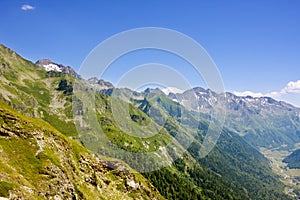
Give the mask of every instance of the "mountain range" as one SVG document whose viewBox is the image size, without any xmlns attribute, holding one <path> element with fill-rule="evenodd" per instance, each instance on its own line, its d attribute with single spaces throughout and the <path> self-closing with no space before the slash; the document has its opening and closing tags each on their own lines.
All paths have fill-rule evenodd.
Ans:
<svg viewBox="0 0 300 200">
<path fill-rule="evenodd" d="M 250 97 L 252 96 L 240 97 L 228 92 L 225 94 L 218 94 L 208 89 L 207 90 L 198 87 L 180 94 L 169 94 L 169 97 L 173 99 L 192 110 L 207 114 L 216 113 L 226 113 L 226 117 L 225 126 L 236 132 L 245 139 L 245 141 L 258 148 L 264 147 L 267 148 L 285 148 L 292 149 L 296 143 L 300 141 L 300 109 L 290 104 L 281 101 L 277 101 L 270 97 Z M 186 102 L 191 102 L 191 96 L 195 95 L 197 105 L 184 104 Z"/>
<path fill-rule="evenodd" d="M 12 199 L 225 199 L 296 199 L 299 195 L 300 189 L 295 174 L 287 176 L 289 168 L 276 153 L 281 153 L 286 156 L 297 149 L 300 138 L 300 109 L 284 102 L 279 102 L 271 98 L 238 97 L 230 93 L 218 94 L 210 90 L 198 87 L 185 91 L 173 90 L 147 89 L 141 93 L 127 88 L 115 88 L 110 82 L 92 77 L 87 80 L 82 79 L 71 67 L 56 63 L 48 59 L 42 59 L 34 63 L 23 58 L 7 47 L 0 45 L 0 157 L 0 197 Z M 220 137 L 211 152 L 203 158 L 199 153 L 210 127 L 217 129 L 219 115 L 226 115 Z M 274 167 L 279 161 L 283 166 L 278 172 Z M 81 95 L 80 91 L 87 91 L 86 95 Z M 147 154 L 147 159 L 138 156 Z M 293 185 L 286 182 L 293 179 Z M 93 128 L 96 121 L 99 127 Z M 89 104 L 92 99 L 94 104 Z"/>
</svg>

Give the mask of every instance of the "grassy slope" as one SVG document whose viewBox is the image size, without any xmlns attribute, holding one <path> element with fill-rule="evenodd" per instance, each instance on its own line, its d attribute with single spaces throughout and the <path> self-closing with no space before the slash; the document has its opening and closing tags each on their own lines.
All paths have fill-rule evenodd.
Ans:
<svg viewBox="0 0 300 200">
<path fill-rule="evenodd" d="M 21 115 L 0 103 L 0 149 L 1 153 L 0 170 L 1 175 L 0 180 L 0 196 L 7 196 L 11 193 L 19 197 L 34 199 L 41 199 L 53 197 L 58 194 L 61 198 L 106 199 L 126 199 L 139 198 L 148 199 L 152 198 L 163 199 L 156 190 L 147 180 L 124 164 L 102 157 L 96 157 L 78 143 L 66 137 L 60 133 L 50 125 L 41 120 L 29 118 Z M 133 188 L 128 185 L 131 180 L 138 184 L 137 188 Z M 120 171 L 111 166 L 114 165 L 128 169 Z"/>
<path fill-rule="evenodd" d="M 68 136 L 77 136 L 75 125 L 71 121 L 72 114 L 71 111 L 72 108 L 71 97 L 64 96 L 62 91 L 57 90 L 60 80 L 65 79 L 69 82 L 73 82 L 74 78 L 66 74 L 60 73 L 48 73 L 43 69 L 33 64 L 32 62 L 25 60 L 13 51 L 1 45 L 0 48 L 0 75 L 0 97 L 4 102 L 25 115 L 43 119 L 48 122 L 54 125 L 56 129 Z"/>
</svg>

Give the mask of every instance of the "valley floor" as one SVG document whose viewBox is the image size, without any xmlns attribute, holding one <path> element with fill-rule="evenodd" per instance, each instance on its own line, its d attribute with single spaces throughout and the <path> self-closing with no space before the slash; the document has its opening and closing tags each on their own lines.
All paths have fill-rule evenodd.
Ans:
<svg viewBox="0 0 300 200">
<path fill-rule="evenodd" d="M 285 150 L 273 149 L 269 150 L 264 148 L 259 149 L 264 155 L 266 157 L 271 161 L 271 165 L 272 169 L 276 174 L 280 176 L 280 180 L 284 183 L 286 187 L 285 190 L 286 193 L 298 199 L 300 198 L 300 193 L 296 191 L 300 191 L 300 169 L 291 169 L 287 167 L 287 163 L 284 163 L 282 160 L 287 156 L 291 153 L 290 152 Z"/>
</svg>

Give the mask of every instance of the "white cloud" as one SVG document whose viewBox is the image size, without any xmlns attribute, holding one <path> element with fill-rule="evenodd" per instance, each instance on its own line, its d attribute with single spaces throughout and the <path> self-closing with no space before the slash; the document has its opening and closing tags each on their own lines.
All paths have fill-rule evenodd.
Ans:
<svg viewBox="0 0 300 200">
<path fill-rule="evenodd" d="M 300 80 L 296 80 L 298 81 L 291 81 L 288 83 L 287 83 L 285 87 L 279 91 L 274 91 L 267 93 L 263 94 L 263 93 L 249 91 L 239 92 L 233 92 L 235 95 L 240 96 L 250 96 L 257 97 L 268 96 L 280 101 L 285 101 L 293 104 L 299 107 L 300 107 Z"/>
<path fill-rule="evenodd" d="M 173 93 L 177 94 L 178 93 L 183 93 L 184 91 L 180 89 L 173 87 L 167 87 L 161 90 L 167 95 L 172 92 Z"/>
<path fill-rule="evenodd" d="M 289 82 L 281 91 L 281 93 L 300 93 L 300 80 L 294 82 L 293 81 Z"/>
<path fill-rule="evenodd" d="M 265 96 L 263 94 L 258 92 L 245 91 L 243 92 L 233 92 L 235 95 L 240 96 L 249 96 L 256 97 L 260 97 Z"/>
<path fill-rule="evenodd" d="M 278 98 L 284 95 L 291 94 L 300 94 L 300 80 L 296 80 L 298 81 L 291 81 L 288 83 L 287 84 L 284 88 L 279 91 L 274 91 L 266 94 L 266 96 L 269 96 L 274 98 Z"/>
<path fill-rule="evenodd" d="M 275 91 L 265 94 L 265 96 L 274 97 L 272 98 L 277 98 L 281 96 L 282 95 L 281 91 L 277 92 L 278 91 Z"/>
<path fill-rule="evenodd" d="M 25 11 L 30 10 L 34 10 L 35 8 L 36 7 L 29 5 L 25 4 L 21 6 L 21 9 Z"/>
</svg>

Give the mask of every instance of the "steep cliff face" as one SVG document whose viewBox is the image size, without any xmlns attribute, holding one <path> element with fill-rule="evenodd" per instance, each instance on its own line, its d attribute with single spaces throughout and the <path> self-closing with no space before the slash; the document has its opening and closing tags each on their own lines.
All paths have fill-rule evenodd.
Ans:
<svg viewBox="0 0 300 200">
<path fill-rule="evenodd" d="M 64 136 L 48 124 L 40 120 L 28 118 L 21 115 L 0 104 L 0 197 L 4 197 L 12 199 L 118 199 L 163 199 L 157 190 L 143 177 L 135 172 L 122 162 L 109 159 L 92 154 L 81 145 L 75 141 L 71 140 Z"/>
</svg>

